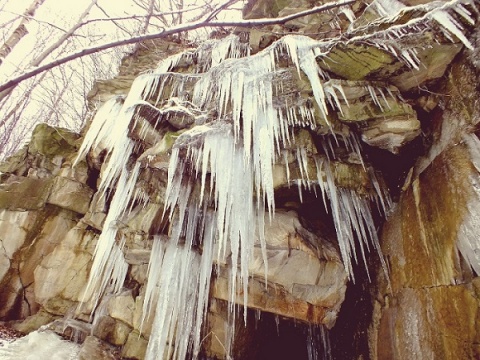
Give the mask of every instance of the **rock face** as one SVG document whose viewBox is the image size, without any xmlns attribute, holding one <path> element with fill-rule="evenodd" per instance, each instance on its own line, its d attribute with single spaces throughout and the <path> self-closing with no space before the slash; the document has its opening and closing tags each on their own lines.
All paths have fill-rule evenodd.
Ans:
<svg viewBox="0 0 480 360">
<path fill-rule="evenodd" d="M 476 59 L 478 36 L 476 3 L 463 2 L 415 4 L 376 0 L 367 6 L 356 3 L 336 14 L 327 11 L 274 27 L 212 39 L 191 50 L 163 39 L 147 45 L 125 60 L 117 79 L 99 82 L 89 95 L 91 103 L 103 104 L 83 136 L 41 124 L 35 129 L 30 144 L 0 165 L 0 318 L 27 333 L 44 326 L 83 342 L 78 358 L 114 358 L 113 344 L 125 359 L 189 357 L 256 359 L 274 352 L 259 329 L 266 328 L 271 317 L 279 324 L 297 322 L 307 332 L 309 359 L 323 346 L 332 358 L 404 359 L 409 358 L 475 358 L 480 356 L 478 327 L 480 252 L 478 241 L 480 142 L 476 134 L 480 113 L 478 84 L 480 71 Z M 311 7 L 308 2 L 248 1 L 244 11 L 245 18 L 282 16 Z M 357 322 L 354 304 L 369 308 Z M 341 350 L 340 331 L 349 341 L 349 350 Z M 330 350 L 324 329 L 331 329 Z M 280 38 L 272 33 L 296 32 Z"/>
<path fill-rule="evenodd" d="M 425 157 L 420 159 L 412 170 L 412 176 L 404 186 L 404 191 L 394 212 L 383 228 L 382 247 L 390 265 L 390 283 L 382 276 L 380 280 L 381 288 L 375 307 L 371 346 L 377 359 L 399 359 L 411 356 L 418 358 L 456 358 L 473 359 L 479 357 L 478 339 L 480 335 L 478 331 L 479 302 L 478 289 L 478 219 L 480 208 L 480 199 L 476 188 L 479 177 L 479 138 L 468 130 L 477 126 L 479 117 L 478 93 L 476 89 L 479 74 L 477 69 L 464 60 L 453 66 L 444 90 L 451 96 L 444 102 L 445 110 L 436 114 L 437 128 L 434 135 L 439 140 Z"/>
</svg>

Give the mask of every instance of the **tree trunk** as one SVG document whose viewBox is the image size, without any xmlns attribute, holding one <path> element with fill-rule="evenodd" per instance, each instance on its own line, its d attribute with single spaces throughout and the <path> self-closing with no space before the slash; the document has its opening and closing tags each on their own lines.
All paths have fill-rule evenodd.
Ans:
<svg viewBox="0 0 480 360">
<path fill-rule="evenodd" d="M 35 0 L 24 13 L 22 16 L 23 18 L 18 26 L 11 35 L 0 48 L 0 66 L 5 58 L 13 49 L 28 32 L 26 25 L 31 19 L 34 15 L 36 10 L 42 5 L 45 0 Z"/>
</svg>

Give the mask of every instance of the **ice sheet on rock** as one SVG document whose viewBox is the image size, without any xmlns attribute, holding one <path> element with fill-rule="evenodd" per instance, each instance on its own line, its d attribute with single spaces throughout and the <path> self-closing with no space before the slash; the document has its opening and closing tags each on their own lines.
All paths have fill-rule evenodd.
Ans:
<svg viewBox="0 0 480 360">
<path fill-rule="evenodd" d="M 122 109 L 124 98 L 120 96 L 117 97 L 114 97 L 109 100 L 98 110 L 91 123 L 89 130 L 86 134 L 83 142 L 74 161 L 73 166 L 76 166 L 87 154 L 90 149 L 99 147 L 101 142 L 104 148 L 110 149 L 114 143 L 116 134 L 115 127 L 115 120 Z"/>
<path fill-rule="evenodd" d="M 95 134 L 96 127 L 90 129 L 85 138 L 81 154 L 85 154 L 93 146 L 101 142 L 105 143 L 108 150 L 106 160 L 102 167 L 102 176 L 98 191 L 105 197 L 108 190 L 115 188 L 115 192 L 106 218 L 94 252 L 93 262 L 83 300 L 92 300 L 96 305 L 109 286 L 111 291 L 117 292 L 123 284 L 128 267 L 123 255 L 122 249 L 124 241 L 121 237 L 117 236 L 118 230 L 121 225 L 121 219 L 127 210 L 133 195 L 136 181 L 141 164 L 136 163 L 133 169 L 129 168 L 128 164 L 135 145 L 129 137 L 129 127 L 135 112 L 133 104 L 142 100 L 148 78 L 140 77 L 135 80 L 129 93 L 120 110 L 114 102 L 106 104 L 107 114 L 112 115 L 111 109 L 115 109 L 115 117 L 108 118 L 102 114 L 99 118 L 99 122 L 107 123 L 112 123 L 113 130 L 109 133 L 105 131 Z"/>
<path fill-rule="evenodd" d="M 214 236 L 216 244 L 216 261 L 220 263 L 230 262 L 231 266 L 230 293 L 230 300 L 233 305 L 238 292 L 237 283 L 241 286 L 245 304 L 247 303 L 248 265 L 252 255 L 254 234 L 257 228 L 263 229 L 263 216 L 257 216 L 257 213 L 263 213 L 265 207 L 270 208 L 273 214 L 274 205 L 273 200 L 273 183 L 271 169 L 271 164 L 262 164 L 260 159 L 264 153 L 267 159 L 270 155 L 271 138 L 260 139 L 258 148 L 252 157 L 253 161 L 246 161 L 245 152 L 241 145 L 236 145 L 232 131 L 199 131 L 199 135 L 203 141 L 202 147 L 191 152 L 185 157 L 181 157 L 178 147 L 172 152 L 173 174 L 169 181 L 167 188 L 167 207 L 171 216 L 176 212 L 171 210 L 177 208 L 180 218 L 185 202 L 185 183 L 190 187 L 200 186 L 199 197 L 191 197 L 189 201 L 190 205 L 200 208 L 209 204 L 215 209 L 215 213 L 210 217 L 208 226 L 214 229 Z M 186 230 L 185 219 L 181 218 L 177 223 L 184 223 L 182 228 Z M 200 174 L 201 178 L 199 182 L 192 174 Z M 208 172 L 210 181 L 206 182 Z M 187 167 L 191 167 L 189 171 L 184 171 Z"/>
<path fill-rule="evenodd" d="M 171 358 L 176 359 L 186 359 L 188 354 L 193 354 L 195 358 L 200 350 L 202 325 L 208 306 L 211 273 L 212 269 L 214 233 L 212 222 L 209 218 L 211 214 L 204 206 L 206 212 L 203 217 L 199 215 L 196 207 L 189 207 L 186 221 L 188 230 L 182 235 L 186 236 L 182 245 L 174 241 L 164 241 L 159 237 L 155 237 L 149 264 L 147 284 L 143 309 L 142 324 L 148 317 L 153 316 L 153 325 L 145 359 Z M 201 255 L 192 248 L 197 236 L 202 238 L 203 255 Z M 183 234 L 182 229 L 177 229 L 172 232 L 178 234 Z M 174 227 L 183 227 L 185 223 L 175 223 Z"/>
<path fill-rule="evenodd" d="M 480 231 L 480 149 L 480 141 L 475 134 L 468 134 L 463 137 L 470 153 L 472 163 L 477 171 L 477 173 L 471 176 L 471 180 L 473 192 L 469 199 L 468 199 L 466 215 L 458 232 L 457 247 L 462 256 L 478 276 L 480 273 L 480 241 L 478 234 Z"/>
<path fill-rule="evenodd" d="M 106 162 L 102 171 L 102 180 L 99 188 L 101 192 L 104 192 L 113 185 L 120 175 L 120 173 L 126 169 L 126 165 L 134 148 L 134 143 L 128 138 L 129 130 L 129 126 L 135 114 L 135 104 L 144 100 L 145 93 L 150 93 L 152 86 L 152 76 L 143 75 L 136 78 L 126 98 L 122 102 L 120 98 L 114 98 L 105 103 L 94 118 L 91 126 L 85 137 L 74 165 L 88 153 L 92 148 L 96 148 L 100 144 L 108 151 Z"/>
<path fill-rule="evenodd" d="M 144 89 L 138 98 L 140 100 L 147 100 L 152 102 L 156 106 L 161 103 L 159 101 L 166 99 L 177 98 L 183 101 L 188 100 L 188 94 L 187 90 L 200 78 L 201 75 L 166 72 L 159 72 L 158 69 L 151 72 L 143 74 L 138 77 L 144 84 Z"/>
<path fill-rule="evenodd" d="M 240 38 L 235 35 L 231 34 L 226 37 L 218 41 L 213 48 L 211 55 L 211 65 L 212 67 L 217 65 L 227 58 L 238 58 L 248 56 L 250 52 L 250 49 L 248 43 L 241 43 Z"/>
<path fill-rule="evenodd" d="M 205 111 L 202 111 L 196 107 L 196 105 L 186 100 L 181 99 L 177 97 L 172 97 L 161 107 L 157 107 L 148 102 L 143 100 L 139 100 L 131 105 L 131 107 L 135 112 L 139 107 L 149 109 L 150 113 L 154 112 L 153 118 L 158 118 L 154 124 L 155 128 L 161 120 L 171 122 L 171 119 L 175 117 L 183 119 L 183 121 L 188 121 L 198 123 L 203 123 L 208 117 Z M 148 127 L 144 126 L 139 134 L 141 138 L 147 131 Z M 141 118 L 137 113 L 133 118 L 136 122 Z"/>
<path fill-rule="evenodd" d="M 159 62 L 154 72 L 158 74 L 174 71 L 179 64 L 190 65 L 196 65 L 194 71 L 197 73 L 202 73 L 207 71 L 212 67 L 217 65 L 226 59 L 231 58 L 238 58 L 250 55 L 250 50 L 248 42 L 242 42 L 239 36 L 231 34 L 221 39 L 213 39 L 204 41 L 197 49 L 188 49 L 182 52 L 170 56 Z"/>
<path fill-rule="evenodd" d="M 218 121 L 195 126 L 178 137 L 172 150 L 169 166 L 164 215 L 169 217 L 171 225 L 169 240 L 155 239 L 149 266 L 142 323 L 149 314 L 155 313 L 153 331 L 147 352 L 147 359 L 172 357 L 182 359 L 190 352 L 197 353 L 200 345 L 200 332 L 208 301 L 209 284 L 213 262 L 228 263 L 230 271 L 229 297 L 232 317 L 236 315 L 233 307 L 238 294 L 242 294 L 245 307 L 248 302 L 248 269 L 256 236 L 260 238 L 267 274 L 266 249 L 264 229 L 265 210 L 273 217 L 275 209 L 272 171 L 278 157 L 286 156 L 285 144 L 291 145 L 296 153 L 301 175 L 299 190 L 311 187 L 314 175 L 309 172 L 307 150 L 295 145 L 293 127 L 315 127 L 314 108 L 305 106 L 284 110 L 273 105 L 275 90 L 273 82 L 277 59 L 287 53 L 301 77 L 306 76 L 312 87 L 315 99 L 325 121 L 328 113 L 327 100 L 341 110 L 341 101 L 348 103 L 341 85 L 324 92 L 323 84 L 326 77 L 317 65 L 316 58 L 320 53 L 321 43 L 304 36 L 287 36 L 270 47 L 248 58 L 239 58 L 245 50 L 236 48 L 234 37 L 217 42 L 221 47 L 211 54 L 214 66 L 197 81 L 191 103 L 203 111 L 216 108 Z M 98 117 L 97 133 L 87 134 L 82 156 L 101 142 L 107 142 L 109 153 L 102 172 L 101 192 L 117 186 L 104 227 L 99 239 L 86 293 L 93 296 L 96 303 L 110 283 L 116 291 L 122 286 L 126 271 L 122 250 L 122 239 L 118 231 L 123 215 L 129 211 L 129 202 L 136 193 L 134 189 L 139 170 L 139 164 L 129 173 L 133 143 L 128 136 L 128 128 L 135 114 L 135 107 L 155 98 L 155 106 L 166 96 L 178 96 L 181 102 L 186 100 L 170 82 L 177 78 L 168 73 L 181 59 L 181 55 L 167 59 L 154 72 L 138 76 L 122 106 L 113 101 Z M 370 242 L 379 250 L 370 207 L 371 198 L 361 196 L 352 191 L 336 187 L 329 165 L 317 162 L 317 177 L 326 207 L 328 198 L 335 224 L 345 267 L 352 277 L 351 259 L 357 260 L 354 243 L 358 237 L 363 260 Z M 343 143 L 361 158 L 360 148 L 356 140 L 342 135 Z M 370 92 L 380 107 L 380 101 L 386 101 L 383 93 L 372 88 Z M 323 143 L 330 151 L 330 156 L 335 157 L 335 147 L 330 139 Z M 110 140 L 107 129 L 113 126 L 117 132 Z M 164 94 L 165 89 L 173 89 L 171 94 Z M 202 248 L 202 257 L 196 250 Z"/>
<path fill-rule="evenodd" d="M 202 108 L 214 106 L 218 111 L 218 117 L 222 118 L 228 111 L 232 110 L 235 134 L 238 138 L 241 128 L 243 135 L 243 145 L 246 152 L 245 156 L 249 159 L 249 151 L 253 142 L 251 137 L 255 135 L 255 128 L 260 129 L 256 124 L 257 120 L 266 119 L 267 129 L 272 136 L 272 141 L 277 145 L 281 139 L 286 139 L 288 135 L 285 126 L 285 120 L 273 104 L 274 90 L 272 86 L 274 75 L 277 70 L 275 60 L 287 53 L 297 68 L 299 75 L 303 72 L 308 78 L 312 86 L 315 98 L 321 111 L 319 115 L 326 120 L 327 108 L 325 96 L 320 77 L 325 76 L 316 63 L 319 42 L 305 36 L 286 36 L 265 50 L 247 58 L 226 60 L 206 73 L 194 88 L 193 102 L 197 104 Z M 293 108 L 288 110 L 286 118 L 287 122 L 313 126 L 314 120 L 312 109 L 301 106 L 298 110 L 300 117 Z"/>
<path fill-rule="evenodd" d="M 219 64 L 223 61 L 230 58 L 239 58 L 249 56 L 250 52 L 250 48 L 248 42 L 242 42 L 239 36 L 231 34 L 221 39 L 214 39 L 203 42 L 196 51 L 198 72 L 207 72 L 210 68 Z"/>
<path fill-rule="evenodd" d="M 182 59 L 182 58 L 186 58 L 191 57 L 191 53 L 189 50 L 182 52 L 170 56 L 163 60 L 159 62 L 155 70 L 155 73 L 166 73 L 171 71 Z"/>
<path fill-rule="evenodd" d="M 98 304 L 100 299 L 105 293 L 108 287 L 110 293 L 118 293 L 123 285 L 127 273 L 128 267 L 123 254 L 123 247 L 125 239 L 117 232 L 122 225 L 121 220 L 127 210 L 134 193 L 134 189 L 140 168 L 140 163 L 136 163 L 134 169 L 130 172 L 125 168 L 121 173 L 116 185 L 116 189 L 110 204 L 110 209 L 105 220 L 103 228 L 98 240 L 93 256 L 93 261 L 84 295 L 84 300 L 93 300 L 94 305 Z"/>
</svg>

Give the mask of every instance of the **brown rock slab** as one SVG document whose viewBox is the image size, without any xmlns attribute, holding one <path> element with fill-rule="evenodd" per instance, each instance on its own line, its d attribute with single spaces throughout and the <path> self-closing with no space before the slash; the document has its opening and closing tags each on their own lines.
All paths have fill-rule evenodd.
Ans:
<svg viewBox="0 0 480 360">
<path fill-rule="evenodd" d="M 84 214 L 88 211 L 90 202 L 94 192 L 91 188 L 84 184 L 64 177 L 54 177 L 53 184 L 50 196 L 48 198 L 47 202 L 54 205 L 82 214 Z"/>
<path fill-rule="evenodd" d="M 122 357 L 140 360 L 144 359 L 148 343 L 148 340 L 144 339 L 137 331 L 132 331 L 129 335 L 125 345 L 124 345 L 121 353 Z"/>
<path fill-rule="evenodd" d="M 11 175 L 8 180 L 0 185 L 0 209 L 17 210 L 36 210 L 44 207 L 50 194 L 53 182 L 51 178 L 47 178 L 39 179 L 27 177 L 20 177 Z"/>
<path fill-rule="evenodd" d="M 104 342 L 93 336 L 88 336 L 85 340 L 82 346 L 78 355 L 78 360 L 90 360 L 94 359 L 111 360 L 116 360 L 118 355 L 114 353 L 116 349 Z"/>
</svg>

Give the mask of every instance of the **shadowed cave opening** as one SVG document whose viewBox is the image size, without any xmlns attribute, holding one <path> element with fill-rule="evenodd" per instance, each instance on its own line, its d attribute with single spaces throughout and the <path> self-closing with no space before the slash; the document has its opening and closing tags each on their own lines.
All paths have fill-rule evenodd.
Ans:
<svg viewBox="0 0 480 360">
<path fill-rule="evenodd" d="M 372 318 L 373 306 L 371 299 L 378 271 L 383 271 L 380 263 L 379 254 L 372 248 L 366 254 L 368 269 L 360 258 L 352 263 L 355 281 L 348 280 L 345 299 L 341 307 L 335 326 L 329 330 L 325 330 L 323 339 L 321 326 L 310 325 L 299 321 L 264 312 L 259 316 L 255 314 L 255 310 L 248 309 L 248 325 L 238 330 L 241 342 L 248 336 L 248 347 L 240 346 L 242 353 L 236 353 L 234 349 L 235 359 L 262 360 L 287 360 L 291 359 L 306 360 L 337 360 L 360 358 L 369 359 L 368 335 L 367 330 Z M 298 213 L 301 224 L 310 231 L 321 234 L 323 240 L 331 242 L 334 246 L 338 247 L 335 233 L 335 229 L 328 201 L 328 213 L 325 209 L 321 196 L 315 196 L 304 189 L 304 202 L 300 201 L 297 188 L 293 186 L 276 193 L 275 201 L 278 209 L 285 209 L 294 210 Z M 373 211 L 373 217 L 378 230 L 384 219 L 377 211 Z M 357 253 L 361 253 L 357 243 Z M 409 160 L 403 160 L 406 164 Z M 401 159 L 405 158 L 403 153 Z"/>
<path fill-rule="evenodd" d="M 266 359 L 264 360 L 285 359 L 294 359 L 303 360 L 324 359 L 321 356 L 309 358 L 308 349 L 309 331 L 312 331 L 309 325 L 276 316 L 272 314 L 263 313 L 257 325 L 257 332 L 258 336 L 255 342 L 256 351 L 251 359 L 254 360 Z M 314 341 L 314 345 L 318 354 L 323 354 L 323 345 L 318 337 Z"/>
</svg>

